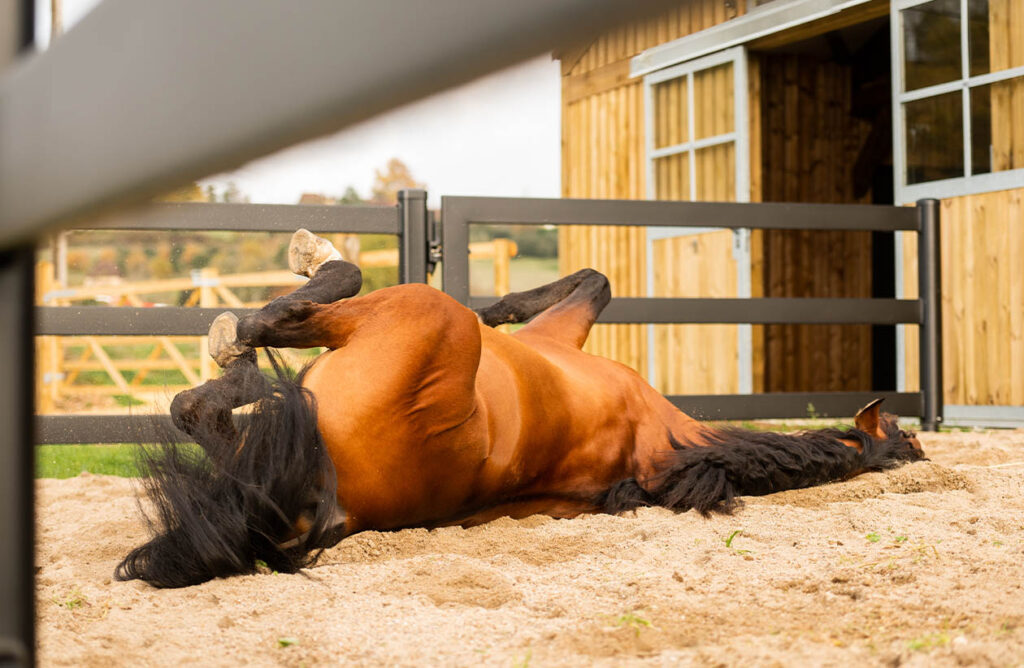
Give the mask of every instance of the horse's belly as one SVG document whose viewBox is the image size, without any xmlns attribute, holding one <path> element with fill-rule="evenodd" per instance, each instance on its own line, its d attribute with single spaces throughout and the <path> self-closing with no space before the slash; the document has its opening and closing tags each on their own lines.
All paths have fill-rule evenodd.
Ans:
<svg viewBox="0 0 1024 668">
<path fill-rule="evenodd" d="M 324 354 L 304 381 L 318 401 L 318 426 L 337 473 L 338 498 L 347 515 L 349 531 L 396 528 L 440 521 L 457 515 L 472 491 L 474 477 L 486 455 L 486 431 L 481 417 L 472 411 L 459 424 L 449 424 L 451 417 L 444 414 L 444 421 L 431 419 L 430 404 L 444 402 L 439 396 L 429 400 L 427 387 L 411 394 L 408 383 L 389 366 L 369 360 L 358 350 L 341 349 Z"/>
</svg>

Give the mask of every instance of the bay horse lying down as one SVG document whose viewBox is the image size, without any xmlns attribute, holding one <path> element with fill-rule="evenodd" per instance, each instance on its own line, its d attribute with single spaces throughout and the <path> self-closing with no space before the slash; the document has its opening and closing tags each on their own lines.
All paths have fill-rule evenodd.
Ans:
<svg viewBox="0 0 1024 668">
<path fill-rule="evenodd" d="M 729 512 L 741 497 L 821 484 L 923 458 L 920 443 L 873 402 L 856 416 L 855 427 L 786 435 L 704 425 L 679 411 L 629 367 L 580 351 L 592 325 L 611 297 L 605 276 L 589 268 L 529 292 L 512 294 L 476 313 L 443 293 L 422 284 L 399 285 L 356 298 L 362 283 L 360 269 L 344 261 L 329 242 L 299 229 L 288 248 L 290 269 L 311 278 L 305 285 L 242 319 L 223 313 L 210 328 L 210 349 L 224 375 L 177 395 L 171 406 L 172 421 L 202 447 L 202 451 L 169 445 L 144 455 L 148 493 L 156 508 L 153 539 L 132 551 L 116 569 L 118 579 L 140 578 L 159 587 L 187 586 L 221 576 L 254 572 L 258 559 L 279 572 L 293 572 L 313 562 L 321 550 L 358 531 L 479 524 L 504 516 L 519 518 L 538 513 L 566 519 L 582 513 L 615 513 L 644 506 Z M 257 368 L 257 347 L 329 348 L 293 380 L 274 362 L 277 378 L 268 378 Z M 249 419 L 236 428 L 231 409 L 253 403 Z M 496 324 L 530 322 L 511 335 L 491 329 Z"/>
</svg>

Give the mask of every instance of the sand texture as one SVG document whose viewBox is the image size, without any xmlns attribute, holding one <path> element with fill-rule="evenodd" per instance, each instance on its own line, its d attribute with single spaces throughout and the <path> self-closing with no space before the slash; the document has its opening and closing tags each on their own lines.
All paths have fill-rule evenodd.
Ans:
<svg viewBox="0 0 1024 668">
<path fill-rule="evenodd" d="M 598 665 L 1024 665 L 1024 431 L 921 435 L 929 461 L 822 487 L 750 499 L 735 515 L 711 518 L 650 508 L 623 516 L 590 516 L 572 520 L 505 519 L 468 530 L 457 528 L 359 534 L 326 552 L 317 566 L 295 576 L 269 573 L 223 579 L 181 590 L 158 590 L 141 583 L 113 581 L 111 572 L 123 554 L 146 538 L 130 480 L 84 474 L 74 479 L 38 481 L 38 601 L 40 660 L 42 666 L 148 666 L 497 665 L 501 666 Z"/>
</svg>

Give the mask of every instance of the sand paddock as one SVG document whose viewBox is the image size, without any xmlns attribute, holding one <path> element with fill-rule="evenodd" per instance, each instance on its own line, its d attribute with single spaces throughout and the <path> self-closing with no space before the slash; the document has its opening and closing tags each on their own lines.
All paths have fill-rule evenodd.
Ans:
<svg viewBox="0 0 1024 668">
<path fill-rule="evenodd" d="M 1024 665 L 1024 431 L 923 435 L 930 461 L 823 487 L 751 499 L 733 516 L 712 518 L 648 508 L 626 516 L 593 516 L 561 521 L 540 517 L 496 522 L 468 530 L 455 528 L 360 534 L 327 551 L 317 566 L 297 576 L 268 573 L 219 580 L 183 590 L 157 590 L 138 582 L 113 582 L 111 574 L 120 557 L 146 537 L 129 480 L 101 476 L 39 481 L 38 616 L 41 665 L 96 666 L 177 665 L 229 666 L 404 665 L 846 665 Z"/>
</svg>

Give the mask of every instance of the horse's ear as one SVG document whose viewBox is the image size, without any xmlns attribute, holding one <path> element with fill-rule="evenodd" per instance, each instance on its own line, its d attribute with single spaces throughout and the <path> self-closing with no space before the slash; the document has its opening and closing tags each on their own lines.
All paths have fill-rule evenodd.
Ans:
<svg viewBox="0 0 1024 668">
<path fill-rule="evenodd" d="M 879 398 L 872 401 L 862 408 L 856 415 L 854 419 L 855 427 L 860 430 L 873 435 L 879 435 L 882 433 L 880 429 L 880 407 L 884 399 Z"/>
</svg>

